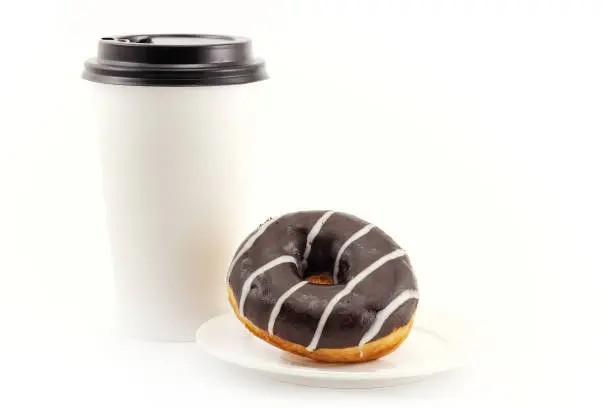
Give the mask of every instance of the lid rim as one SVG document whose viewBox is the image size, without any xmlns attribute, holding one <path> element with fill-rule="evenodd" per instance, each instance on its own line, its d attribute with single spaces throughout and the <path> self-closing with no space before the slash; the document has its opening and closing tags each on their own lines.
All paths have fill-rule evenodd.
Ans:
<svg viewBox="0 0 612 408">
<path fill-rule="evenodd" d="M 240 85 L 264 81 L 270 78 L 264 73 L 256 76 L 244 75 L 210 78 L 154 78 L 128 77 L 101 75 L 90 72 L 83 72 L 81 77 L 90 82 L 108 85 L 123 86 L 148 86 L 171 87 L 187 87 L 210 86 L 223 86 Z"/>
<path fill-rule="evenodd" d="M 98 41 L 98 51 L 97 56 L 86 60 L 81 78 L 89 81 L 106 84 L 156 86 L 207 86 L 241 84 L 260 81 L 268 78 L 264 60 L 252 56 L 251 41 L 248 37 L 220 35 L 196 34 L 151 34 L 104 37 Z M 156 38 L 173 38 L 172 42 L 154 42 Z M 180 43 L 181 38 L 185 38 L 185 43 Z M 194 38 L 202 41 L 192 42 Z M 118 41 L 124 38 L 128 41 Z"/>
<path fill-rule="evenodd" d="M 247 37 L 241 36 L 214 34 L 200 34 L 180 33 L 164 34 L 156 33 L 154 34 L 132 34 L 116 35 L 105 37 L 99 40 L 99 43 L 112 44 L 120 44 L 124 46 L 167 47 L 200 47 L 203 45 L 193 44 L 166 44 L 139 42 L 117 42 L 118 39 L 141 37 L 151 37 L 190 38 L 202 38 L 217 39 L 227 41 L 231 41 L 216 44 L 212 43 L 204 45 L 207 47 L 212 47 L 212 48 L 225 46 L 233 44 L 246 44 L 251 42 L 251 39 Z"/>
</svg>

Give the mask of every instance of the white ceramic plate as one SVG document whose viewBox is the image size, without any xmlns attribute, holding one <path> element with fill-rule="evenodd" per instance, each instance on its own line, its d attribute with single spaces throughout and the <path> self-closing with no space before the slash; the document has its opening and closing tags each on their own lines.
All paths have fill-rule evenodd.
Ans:
<svg viewBox="0 0 612 408">
<path fill-rule="evenodd" d="M 413 328 L 409 336 L 396 351 L 376 361 L 358 364 L 341 364 L 321 363 L 285 352 L 270 345 L 251 334 L 232 313 L 220 315 L 204 323 L 197 332 L 197 341 L 200 346 L 215 357 L 242 368 L 255 371 L 262 375 L 280 381 L 303 385 L 333 388 L 369 388 L 391 386 L 417 381 L 429 376 L 458 368 L 467 362 L 469 339 L 465 334 L 473 332 L 455 318 L 451 318 L 449 314 L 419 306 Z"/>
</svg>

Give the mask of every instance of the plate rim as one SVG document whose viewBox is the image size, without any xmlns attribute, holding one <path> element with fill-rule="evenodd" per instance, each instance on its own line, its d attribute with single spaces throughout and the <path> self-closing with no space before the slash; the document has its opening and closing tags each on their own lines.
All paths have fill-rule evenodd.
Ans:
<svg viewBox="0 0 612 408">
<path fill-rule="evenodd" d="M 418 373 L 412 373 L 400 366 L 390 370 L 372 372 L 370 378 L 365 378 L 364 372 L 336 371 L 327 371 L 324 366 L 311 368 L 295 366 L 287 367 L 265 361 L 253 362 L 251 358 L 241 359 L 235 358 L 229 353 L 218 353 L 214 347 L 208 347 L 204 338 L 207 327 L 217 321 L 234 319 L 237 324 L 241 325 L 232 311 L 225 312 L 206 321 L 199 327 L 196 333 L 196 344 L 210 355 L 222 361 L 238 367 L 247 369 L 270 375 L 282 375 L 296 378 L 313 379 L 331 379 L 340 381 L 393 380 L 424 377 L 451 371 L 458 369 L 466 365 L 468 352 L 463 342 L 453 339 L 452 328 L 456 323 L 456 318 L 449 319 L 450 313 L 437 307 L 434 313 L 430 308 L 425 315 L 435 315 L 442 320 L 446 320 L 447 329 L 436 327 L 444 324 L 423 324 L 423 310 L 419 310 L 415 321 L 413 330 L 418 330 L 433 333 L 449 344 L 451 349 L 447 363 L 443 368 L 425 370 Z M 256 339 L 264 343 L 262 339 Z M 338 364 L 333 367 L 342 366 Z M 270 347 L 274 346 L 266 344 Z"/>
</svg>

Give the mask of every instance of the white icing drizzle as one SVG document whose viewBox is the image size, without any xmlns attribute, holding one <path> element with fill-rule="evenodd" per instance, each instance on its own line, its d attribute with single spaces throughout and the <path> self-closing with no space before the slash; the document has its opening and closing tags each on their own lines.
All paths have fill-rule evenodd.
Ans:
<svg viewBox="0 0 612 408">
<path fill-rule="evenodd" d="M 265 231 L 270 225 L 281 217 L 277 217 L 269 220 L 262 225 L 260 227 L 244 244 L 239 250 L 236 255 L 232 260 L 231 264 L 230 264 L 227 276 L 229 280 L 231 274 L 236 263 L 242 255 L 252 247 L 255 242 Z"/>
<path fill-rule="evenodd" d="M 306 349 L 309 351 L 316 349 L 326 322 L 336 304 L 353 290 L 355 286 L 380 267 L 387 262 L 406 255 L 405 251 L 402 249 L 396 249 L 390 253 L 381 257 L 366 268 L 346 284 L 345 288 L 336 294 L 329 302 L 323 312 L 314 335 L 310 343 Z"/>
<path fill-rule="evenodd" d="M 351 244 L 358 239 L 365 235 L 375 227 L 374 225 L 368 224 L 355 233 L 350 237 L 347 240 L 341 247 L 338 252 L 335 259 L 334 264 L 333 273 L 332 275 L 334 284 L 337 284 L 337 275 L 339 271 L 339 264 L 343 253 L 348 247 Z"/>
<path fill-rule="evenodd" d="M 308 234 L 307 237 L 306 247 L 304 253 L 303 260 L 301 265 L 302 269 L 306 269 L 308 263 L 307 261 L 311 250 L 312 244 L 314 240 L 319 233 L 323 225 L 327 220 L 334 212 L 332 211 L 327 211 L 318 219 Z"/>
<path fill-rule="evenodd" d="M 247 295 L 251 287 L 253 281 L 259 276 L 269 270 L 281 264 L 286 263 L 293 263 L 297 266 L 297 260 L 293 257 L 288 255 L 284 255 L 276 258 L 262 266 L 253 272 L 245 281 L 242 287 L 239 307 L 239 311 L 240 315 L 244 316 L 244 306 Z"/>
<path fill-rule="evenodd" d="M 387 305 L 387 306 L 377 313 L 374 321 L 366 333 L 364 334 L 359 343 L 359 347 L 361 348 L 378 334 L 386 320 L 400 307 L 407 301 L 411 299 L 419 299 L 419 291 L 410 289 L 402 292 Z"/>
<path fill-rule="evenodd" d="M 273 334 L 274 325 L 283 304 L 292 294 L 305 285 L 308 284 L 308 281 L 301 281 L 290 288 L 284 293 L 279 298 L 274 306 L 269 318 L 268 327 L 268 331 L 270 335 L 274 335 Z"/>
</svg>

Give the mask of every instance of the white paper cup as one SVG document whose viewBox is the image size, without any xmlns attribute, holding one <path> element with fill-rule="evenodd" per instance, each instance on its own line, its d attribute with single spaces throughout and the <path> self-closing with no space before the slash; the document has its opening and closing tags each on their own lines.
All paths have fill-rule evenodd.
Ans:
<svg viewBox="0 0 612 408">
<path fill-rule="evenodd" d="M 91 81 L 95 110 L 95 130 L 99 138 L 105 198 L 119 314 L 122 326 L 130 335 L 149 340 L 176 341 L 193 341 L 198 327 L 206 320 L 227 310 L 225 275 L 233 253 L 240 240 L 239 231 L 249 201 L 247 185 L 253 169 L 249 166 L 255 121 L 255 109 L 266 74 L 262 62 L 251 58 L 249 39 L 215 36 L 152 35 L 148 36 L 128 36 L 100 40 L 98 58 L 87 61 L 83 77 Z"/>
</svg>

